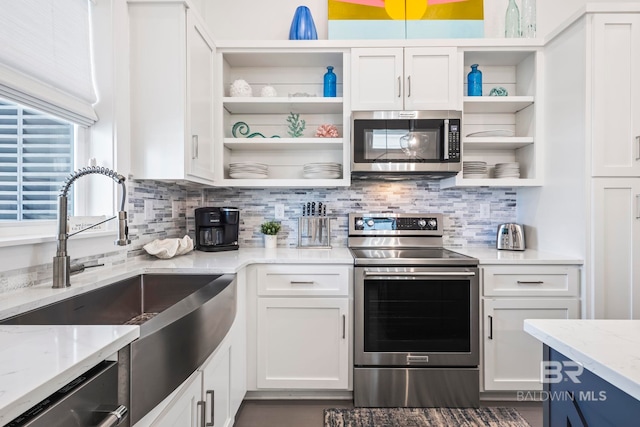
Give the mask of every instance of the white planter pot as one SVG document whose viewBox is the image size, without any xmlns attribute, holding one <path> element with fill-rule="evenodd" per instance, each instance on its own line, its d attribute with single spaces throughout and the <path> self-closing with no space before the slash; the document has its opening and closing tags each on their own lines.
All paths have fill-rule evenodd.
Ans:
<svg viewBox="0 0 640 427">
<path fill-rule="evenodd" d="M 267 248 L 276 248 L 277 246 L 277 235 L 264 235 L 264 247 Z"/>
</svg>

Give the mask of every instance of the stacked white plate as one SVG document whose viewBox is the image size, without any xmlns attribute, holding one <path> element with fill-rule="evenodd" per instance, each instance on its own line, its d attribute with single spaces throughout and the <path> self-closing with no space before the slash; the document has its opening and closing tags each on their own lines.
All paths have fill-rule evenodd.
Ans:
<svg viewBox="0 0 640 427">
<path fill-rule="evenodd" d="M 229 177 L 236 179 L 263 179 L 268 177 L 268 165 L 260 163 L 248 162 L 241 162 L 237 163 L 229 163 Z"/>
<path fill-rule="evenodd" d="M 513 162 L 511 163 L 499 163 L 495 165 L 494 174 L 495 178 L 520 178 L 519 163 L 517 162 Z"/>
<path fill-rule="evenodd" d="M 482 161 L 463 161 L 463 177 L 470 179 L 477 179 L 488 178 L 488 174 L 487 163 Z"/>
<path fill-rule="evenodd" d="M 309 179 L 330 179 L 339 178 L 341 174 L 342 168 L 341 164 L 337 163 L 327 162 L 329 163 L 312 163 L 304 164 L 303 169 L 303 177 Z"/>
</svg>

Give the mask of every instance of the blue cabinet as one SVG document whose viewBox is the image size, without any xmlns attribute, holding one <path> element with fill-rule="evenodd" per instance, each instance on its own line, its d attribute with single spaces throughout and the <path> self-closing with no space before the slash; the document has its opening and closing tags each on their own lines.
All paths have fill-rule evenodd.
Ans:
<svg viewBox="0 0 640 427">
<path fill-rule="evenodd" d="M 545 370 L 545 390 L 542 396 L 544 400 L 545 427 L 567 426 L 576 427 L 604 427 L 608 426 L 617 427 L 636 426 L 640 425 L 640 402 L 633 397 L 576 363 L 559 352 L 545 345 L 544 350 L 544 359 L 547 363 Z"/>
</svg>

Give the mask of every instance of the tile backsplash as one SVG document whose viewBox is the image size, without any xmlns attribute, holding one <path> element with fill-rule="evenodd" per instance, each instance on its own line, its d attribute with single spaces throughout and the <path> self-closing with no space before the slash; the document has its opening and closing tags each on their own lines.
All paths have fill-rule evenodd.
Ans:
<svg viewBox="0 0 640 427">
<path fill-rule="evenodd" d="M 231 206 L 240 208 L 240 247 L 260 247 L 263 243 L 259 227 L 262 222 L 275 217 L 275 204 L 284 204 L 285 219 L 279 220 L 282 224 L 282 229 L 278 235 L 278 246 L 297 247 L 297 218 L 301 216 L 303 202 L 321 202 L 327 206 L 327 216 L 333 218 L 331 225 L 332 232 L 331 241 L 333 246 L 346 246 L 348 230 L 348 214 L 362 212 L 442 213 L 444 218 L 444 241 L 447 246 L 486 246 L 495 244 L 497 225 L 504 222 L 514 222 L 516 217 L 516 192 L 509 188 L 486 188 L 440 189 L 437 181 L 422 180 L 418 181 L 385 182 L 353 181 L 349 188 L 297 189 L 207 189 L 201 194 L 189 196 L 187 203 L 189 232 L 193 237 L 193 209 L 202 206 Z"/>
<path fill-rule="evenodd" d="M 148 257 L 142 246 L 156 239 L 183 237 L 186 233 L 195 239 L 194 208 L 206 206 L 232 206 L 240 208 L 240 247 L 261 247 L 264 242 L 258 227 L 263 221 L 275 218 L 275 204 L 283 204 L 285 219 L 281 219 L 282 229 L 278 236 L 278 246 L 297 247 L 297 218 L 301 216 L 303 202 L 321 202 L 327 206 L 327 216 L 331 217 L 331 246 L 346 246 L 349 212 L 370 212 L 441 213 L 444 218 L 444 244 L 453 247 L 494 245 L 497 225 L 504 222 L 513 222 L 516 217 L 516 191 L 510 188 L 474 188 L 440 189 L 437 181 L 419 180 L 415 181 L 385 182 L 353 181 L 350 187 L 307 189 L 283 188 L 261 189 L 209 188 L 205 189 L 151 181 L 128 181 L 127 204 L 131 244 L 127 253 L 116 251 L 99 256 L 73 258 L 79 262 L 91 262 L 96 260 L 109 266 L 139 257 Z M 0 292 L 45 283 L 51 279 L 51 264 L 47 264 L 0 272 Z"/>
</svg>

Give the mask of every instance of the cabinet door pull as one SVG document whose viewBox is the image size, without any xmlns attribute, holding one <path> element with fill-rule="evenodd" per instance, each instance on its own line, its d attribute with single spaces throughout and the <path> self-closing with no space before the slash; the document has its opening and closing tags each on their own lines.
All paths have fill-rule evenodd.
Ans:
<svg viewBox="0 0 640 427">
<path fill-rule="evenodd" d="M 206 393 L 207 396 L 211 396 L 210 416 L 211 422 L 205 424 L 205 427 L 213 427 L 215 423 L 214 419 L 215 415 L 215 404 L 214 406 L 215 391 L 213 390 L 207 390 Z"/>
<path fill-rule="evenodd" d="M 293 285 L 312 285 L 316 282 L 312 281 L 290 281 L 290 284 Z"/>
<path fill-rule="evenodd" d="M 493 340 L 493 319 L 492 315 L 488 315 L 489 321 L 489 334 L 488 339 Z"/>
<path fill-rule="evenodd" d="M 346 339 L 346 315 L 342 315 L 342 338 L 345 339 Z"/>
<path fill-rule="evenodd" d="M 640 135 L 639 135 L 635 137 L 636 143 L 636 155 L 635 159 L 636 161 L 640 160 Z"/>
<path fill-rule="evenodd" d="M 407 90 L 408 94 L 407 97 L 410 97 L 411 95 L 411 77 L 409 76 L 407 77 L 408 85 Z"/>
<path fill-rule="evenodd" d="M 398 76 L 398 96 L 400 99 L 401 95 L 401 78 L 402 77 Z"/>
<path fill-rule="evenodd" d="M 523 281 L 519 280 L 518 279 L 517 284 L 534 285 L 540 285 L 544 283 L 543 281 Z"/>
<path fill-rule="evenodd" d="M 574 396 L 573 395 L 570 399 L 577 414 L 583 427 L 589 427 L 587 421 Z M 567 424 L 570 425 L 572 424 Z"/>
<path fill-rule="evenodd" d="M 197 403 L 197 407 L 200 408 L 201 421 L 200 425 L 203 427 L 207 427 L 205 426 L 206 408 L 206 403 L 203 401 L 198 401 Z"/>
<path fill-rule="evenodd" d="M 192 159 L 197 159 L 198 157 L 198 135 L 192 135 Z"/>
<path fill-rule="evenodd" d="M 638 219 L 640 219 L 640 202 L 639 204 L 640 198 L 640 194 L 636 194 L 635 196 L 636 200 L 636 214 L 635 218 Z"/>
</svg>

